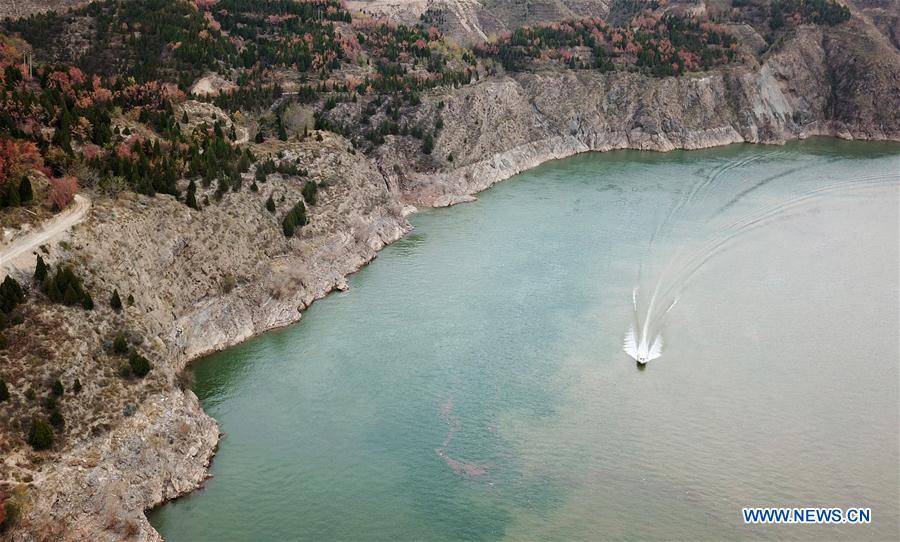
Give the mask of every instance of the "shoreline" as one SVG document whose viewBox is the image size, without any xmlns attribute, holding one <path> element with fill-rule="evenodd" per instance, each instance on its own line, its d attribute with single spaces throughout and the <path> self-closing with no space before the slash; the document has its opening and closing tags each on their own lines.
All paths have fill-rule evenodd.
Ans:
<svg viewBox="0 0 900 542">
<path fill-rule="evenodd" d="M 900 138 L 888 138 L 866 139 L 855 137 L 848 138 L 832 134 L 807 134 L 793 139 L 759 142 L 737 141 L 692 148 L 651 149 L 631 147 L 618 147 L 601 150 L 587 149 L 561 156 L 555 156 L 520 169 L 508 168 L 504 172 L 515 171 L 499 177 L 471 194 L 467 194 L 463 196 L 471 196 L 527 171 L 554 161 L 567 159 L 577 155 L 591 153 L 603 153 L 618 150 L 650 151 L 663 153 L 680 150 L 687 151 L 711 149 L 736 144 L 763 145 L 783 145 L 792 141 L 802 141 L 815 138 L 865 142 L 888 142 L 900 145 Z M 209 351 L 186 360 L 182 370 L 189 370 L 191 365 L 195 363 L 268 333 L 299 323 L 302 319 L 303 312 L 298 312 L 296 319 L 266 328 L 245 338 L 236 339 L 229 345 Z M 173 497 L 167 498 L 145 509 L 144 516 L 172 501 L 202 489 L 206 481 L 213 476 L 209 473 L 209 468 L 219 445 L 219 440 L 224 434 L 220 433 L 215 443 L 205 467 L 206 476 L 192 488 Z M 375 251 L 374 255 L 354 270 L 344 276 L 345 283 L 353 275 L 376 260 L 380 251 L 404 237 L 414 229 L 410 227 L 400 236 L 386 243 Z M 346 288 L 340 288 L 336 285 L 311 301 L 303 310 L 307 309 L 316 301 L 324 298 L 336 290 L 345 292 Z M 449 206 L 475 201 L 475 199 L 465 199 L 445 206 Z M 480 165 L 493 162 L 493 160 L 486 160 L 475 164 Z M 431 208 L 446 207 L 443 205 L 432 205 Z M 201 406 L 201 411 L 208 416 Z"/>
</svg>

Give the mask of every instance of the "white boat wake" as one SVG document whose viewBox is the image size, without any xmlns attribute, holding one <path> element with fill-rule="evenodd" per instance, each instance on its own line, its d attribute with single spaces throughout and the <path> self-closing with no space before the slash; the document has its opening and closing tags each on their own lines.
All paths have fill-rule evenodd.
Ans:
<svg viewBox="0 0 900 542">
<path fill-rule="evenodd" d="M 633 317 L 623 341 L 623 350 L 642 367 L 647 363 L 661 357 L 664 343 L 662 332 L 666 318 L 678 302 L 682 291 L 705 264 L 732 246 L 736 239 L 754 230 L 772 223 L 793 211 L 799 210 L 820 197 L 837 191 L 882 186 L 886 182 L 897 182 L 897 177 L 893 175 L 874 175 L 826 184 L 775 204 L 756 210 L 720 227 L 692 254 L 684 258 L 682 247 L 666 262 L 657 280 L 647 304 L 646 313 L 639 309 L 639 286 L 634 287 L 632 293 Z M 677 202 L 653 233 L 649 243 L 649 255 L 655 255 L 654 243 L 671 230 L 676 215 L 690 203 L 705 200 L 710 190 L 730 168 L 726 166 L 700 181 L 688 192 L 686 197 Z M 709 222 L 718 217 L 760 186 L 777 179 L 786 177 L 802 168 L 796 168 L 766 178 L 741 191 L 723 207 L 718 208 L 710 215 Z M 643 261 L 638 271 L 638 283 L 640 285 L 644 267 Z M 748 160 L 736 167 L 747 165 Z"/>
<path fill-rule="evenodd" d="M 633 302 L 634 316 L 632 324 L 625 336 L 623 348 L 627 354 L 637 362 L 642 365 L 661 356 L 664 341 L 660 331 L 662 322 L 666 316 L 677 303 L 679 298 L 675 298 L 662 315 L 659 322 L 652 328 L 655 296 L 658 292 L 658 287 L 653 296 L 642 324 L 638 311 L 637 296 L 638 290 L 637 286 L 633 290 Z"/>
</svg>

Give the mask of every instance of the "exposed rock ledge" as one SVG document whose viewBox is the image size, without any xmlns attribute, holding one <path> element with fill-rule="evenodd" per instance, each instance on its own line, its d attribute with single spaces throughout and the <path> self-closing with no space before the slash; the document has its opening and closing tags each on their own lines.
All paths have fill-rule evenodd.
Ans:
<svg viewBox="0 0 900 542">
<path fill-rule="evenodd" d="M 746 141 L 773 143 L 815 135 L 876 139 L 900 139 L 900 70 L 896 52 L 887 52 L 866 33 L 823 36 L 819 29 L 808 29 L 760 67 L 688 78 L 651 79 L 629 74 L 559 73 L 489 79 L 439 98 L 446 103 L 445 126 L 435 146 L 435 156 L 460 156 L 453 170 L 446 161 L 425 172 L 383 176 L 371 162 L 346 150 L 346 142 L 333 138 L 320 148 L 287 148 L 301 156 L 312 172 L 331 182 L 300 239 L 283 240 L 275 218 L 259 212 L 259 200 L 244 192 L 227 196 L 214 212 L 198 213 L 164 197 L 97 207 L 90 221 L 73 234 L 72 254 L 54 254 L 55 258 L 75 257 L 94 271 L 91 287 L 140 292 L 128 316 L 145 338 L 168 385 L 149 395 L 134 415 L 119 421 L 111 431 L 67 449 L 59 459 L 35 477 L 33 505 L 22 528 L 13 534 L 14 539 L 118 540 L 124 536 L 144 540 L 158 540 L 142 511 L 199 486 L 219 438 L 216 423 L 201 410 L 194 394 L 177 389 L 174 376 L 189 360 L 230 346 L 269 329 L 297 321 L 304 308 L 336 287 L 344 288 L 344 277 L 372 259 L 382 247 L 408 232 L 409 203 L 438 206 L 470 201 L 475 193 L 540 163 L 582 152 L 629 148 L 654 150 L 695 149 Z M 876 53 L 860 73 L 841 44 L 861 42 Z M 390 141 L 377 159 L 383 172 L 408 161 Z M 274 180 L 268 186 L 286 194 L 289 202 L 299 198 L 299 189 Z M 96 351 L 96 335 L 78 346 L 85 352 Z M 127 267 L 114 256 L 132 254 Z M 157 231 L 151 240 L 131 233 Z"/>
</svg>

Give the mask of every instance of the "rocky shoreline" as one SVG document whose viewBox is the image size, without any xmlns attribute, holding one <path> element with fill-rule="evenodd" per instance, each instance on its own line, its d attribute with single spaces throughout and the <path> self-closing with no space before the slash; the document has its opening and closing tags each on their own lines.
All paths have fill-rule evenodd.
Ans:
<svg viewBox="0 0 900 542">
<path fill-rule="evenodd" d="M 204 482 L 220 436 L 216 422 L 203 411 L 194 393 L 179 388 L 179 375 L 189 362 L 270 330 L 297 322 L 309 304 L 346 285 L 346 277 L 374 259 L 380 250 L 409 232 L 409 205 L 444 206 L 473 200 L 476 193 L 544 162 L 584 152 L 632 149 L 660 151 L 707 148 L 741 142 L 776 144 L 821 134 L 848 139 L 900 140 L 900 57 L 894 49 L 878 52 L 885 60 L 852 86 L 835 81 L 835 75 L 857 61 L 843 44 L 885 47 L 870 34 L 845 30 L 835 38 L 812 27 L 797 34 L 795 41 L 757 66 L 679 78 L 654 79 L 637 75 L 567 72 L 497 77 L 432 96 L 422 105 L 422 115 L 440 114 L 445 121 L 430 166 L 418 167 L 401 140 L 391 137 L 372 159 L 355 152 L 344 138 L 326 134 L 322 143 L 284 143 L 276 150 L 297 159 L 325 184 L 309 223 L 295 239 L 284 239 L 277 218 L 260 209 L 261 195 L 282 195 L 286 206 L 301 197 L 300 188 L 275 175 L 255 195 L 245 191 L 228 195 L 209 212 L 191 210 L 166 195 L 149 198 L 125 194 L 97 201 L 89 219 L 73 231 L 65 247 L 53 247 L 46 258 L 51 262 L 75 261 L 92 272 L 85 282 L 96 291 L 134 292 L 135 304 L 119 315 L 100 307 L 86 324 L 74 309 L 52 309 L 69 332 L 59 355 L 71 356 L 74 376 L 83 364 L 110 363 L 100 344 L 125 326 L 155 362 L 152 381 L 127 387 L 115 383 L 116 396 L 106 399 L 110 388 L 86 386 L 85 396 L 119 402 L 109 412 L 129 411 L 124 417 L 95 420 L 84 432 L 108 425 L 109 430 L 73 443 L 32 475 L 30 504 L 11 540 L 160 540 L 143 512 L 195 489 Z M 34 340 L 59 340 L 48 333 Z M 139 233 L 153 231 L 152 239 Z"/>
</svg>

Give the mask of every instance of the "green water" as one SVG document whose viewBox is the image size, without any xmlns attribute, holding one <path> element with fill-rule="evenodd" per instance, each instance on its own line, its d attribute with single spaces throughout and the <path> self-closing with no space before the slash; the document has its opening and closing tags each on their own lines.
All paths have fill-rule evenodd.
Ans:
<svg viewBox="0 0 900 542">
<path fill-rule="evenodd" d="M 351 278 L 351 290 L 317 302 L 297 325 L 267 334 L 196 364 L 196 394 L 225 432 L 206 488 L 152 512 L 150 521 L 169 540 L 376 540 L 897 539 L 899 506 L 898 301 L 900 145 L 816 140 L 776 147 L 742 145 L 706 151 L 665 153 L 616 152 L 580 156 L 542 166 L 484 192 L 476 203 L 414 215 L 414 232 L 383 251 L 375 262 Z M 621 349 L 632 316 L 632 289 L 639 281 L 642 303 L 670 262 L 712 255 L 677 292 L 680 301 L 664 320 L 664 354 L 641 371 Z M 872 524 L 865 526 L 744 526 L 740 515 L 743 506 L 871 506 Z M 799 203 L 730 239 L 713 255 L 703 248 L 737 222 L 792 198 Z M 848 180 L 859 184 L 803 196 Z M 668 285 L 686 277 L 669 271 Z"/>
</svg>

